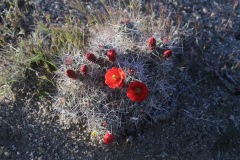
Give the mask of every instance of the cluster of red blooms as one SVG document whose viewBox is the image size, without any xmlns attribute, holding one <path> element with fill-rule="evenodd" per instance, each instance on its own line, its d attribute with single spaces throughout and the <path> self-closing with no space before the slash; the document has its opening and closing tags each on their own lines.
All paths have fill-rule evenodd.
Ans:
<svg viewBox="0 0 240 160">
<path fill-rule="evenodd" d="M 78 73 L 75 71 L 71 69 L 68 69 L 66 72 L 66 76 L 74 80 L 78 79 L 79 77 Z M 81 73 L 81 74 L 85 76 L 86 74 L 87 76 L 88 68 L 86 64 L 85 64 L 81 66 L 79 70 Z"/>
<path fill-rule="evenodd" d="M 109 87 L 113 89 L 116 88 L 122 88 L 124 83 L 124 80 L 126 75 L 122 69 L 120 68 L 113 67 L 107 71 L 105 75 L 105 82 Z M 127 95 L 131 100 L 135 102 L 140 101 L 144 101 L 147 97 L 148 93 L 148 89 L 146 85 L 143 83 L 138 81 L 134 81 L 130 83 L 127 91 Z"/>
<path fill-rule="evenodd" d="M 144 101 L 147 97 L 148 93 L 148 89 L 145 83 L 138 81 L 134 81 L 129 84 L 127 91 L 127 97 L 133 101 L 133 102 Z M 109 87 L 113 89 L 117 88 L 121 88 L 124 86 L 124 82 L 126 75 L 122 69 L 117 67 L 113 67 L 107 71 L 105 75 L 105 82 Z M 104 144 L 110 144 L 114 142 L 115 138 L 113 134 L 108 131 L 107 131 L 104 137 Z M 148 39 L 148 49 L 152 51 L 156 49 L 156 40 L 153 36 Z M 116 59 L 116 51 L 113 49 L 111 49 L 107 51 L 107 56 L 109 61 L 114 62 Z M 69 68 L 66 72 L 66 76 L 72 79 L 76 80 L 79 76 L 74 70 L 70 69 Z M 95 55 L 92 53 L 87 53 L 86 55 L 86 59 L 94 63 L 96 63 L 97 59 Z M 80 67 L 80 71 L 83 75 L 87 75 L 88 71 L 88 68 L 86 64 L 85 64 Z M 169 58 L 172 54 L 172 50 L 168 49 L 164 51 L 163 56 L 165 58 Z M 71 63 L 70 60 L 66 61 Z"/>
<path fill-rule="evenodd" d="M 66 72 L 66 76 L 74 80 L 76 80 L 79 76 L 76 71 L 72 70 L 73 69 L 68 69 Z M 107 58 L 108 56 L 109 61 L 114 62 L 116 59 L 116 53 L 114 49 L 110 49 L 107 53 Z M 98 60 L 97 59 L 96 57 L 93 53 L 89 53 L 89 51 L 86 55 L 86 59 L 94 63 Z M 86 75 L 87 75 L 88 71 L 88 66 L 85 64 L 81 66 L 79 70 L 81 74 Z M 72 59 L 68 58 L 67 57 L 66 62 L 65 60 L 66 65 L 70 65 L 72 63 Z"/>
<path fill-rule="evenodd" d="M 114 62 L 116 59 L 116 53 L 114 49 L 111 49 L 107 51 L 107 56 L 109 60 L 109 61 Z M 86 56 L 87 59 L 92 62 L 96 62 L 97 60 L 96 56 L 92 53 L 87 53 Z"/>
<path fill-rule="evenodd" d="M 156 49 L 156 39 L 154 37 L 150 37 L 148 40 L 148 48 L 151 52 L 152 51 Z M 168 49 L 163 52 L 163 56 L 164 58 L 168 58 L 172 56 L 172 51 L 169 49 Z"/>
</svg>

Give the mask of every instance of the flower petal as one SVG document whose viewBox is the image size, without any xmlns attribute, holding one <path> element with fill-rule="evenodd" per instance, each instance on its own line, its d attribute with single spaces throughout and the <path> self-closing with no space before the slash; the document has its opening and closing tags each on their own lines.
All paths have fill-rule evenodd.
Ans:
<svg viewBox="0 0 240 160">
<path fill-rule="evenodd" d="M 140 101 L 144 101 L 147 97 L 148 93 L 148 89 L 146 85 L 144 85 L 146 84 L 138 81 L 133 81 L 135 82 L 131 82 L 128 88 L 127 95 L 131 100 L 135 102 Z M 138 91 L 139 89 L 139 92 L 135 92 L 137 88 Z"/>
<path fill-rule="evenodd" d="M 124 82 L 125 76 L 125 75 L 124 71 L 120 68 L 119 68 L 114 67 L 110 69 L 106 72 L 105 77 L 105 83 L 111 88 L 115 88 L 122 87 Z"/>
</svg>

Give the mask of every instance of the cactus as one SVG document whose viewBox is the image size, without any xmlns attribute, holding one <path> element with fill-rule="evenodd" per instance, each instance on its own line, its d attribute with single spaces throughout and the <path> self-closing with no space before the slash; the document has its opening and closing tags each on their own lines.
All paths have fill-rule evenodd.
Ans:
<svg viewBox="0 0 240 160">
<path fill-rule="evenodd" d="M 58 97 L 65 97 L 66 103 L 61 103 L 57 100 L 54 107 L 61 113 L 74 115 L 84 119 L 89 131 L 93 131 L 103 137 L 107 130 L 111 131 L 115 135 L 125 134 L 126 130 L 138 127 L 148 120 L 155 120 L 167 118 L 175 108 L 176 104 L 176 99 L 174 95 L 175 89 L 175 84 L 174 79 L 171 75 L 172 69 L 174 68 L 173 57 L 168 55 L 166 60 L 162 55 L 164 50 L 171 49 L 171 55 L 178 51 L 177 48 L 181 48 L 177 34 L 175 32 L 177 27 L 169 26 L 167 34 L 161 27 L 161 22 L 157 23 L 151 30 L 147 30 L 145 25 L 151 26 L 155 22 L 149 22 L 149 17 L 142 19 L 129 15 L 130 18 L 124 20 L 115 18 L 120 22 L 116 25 L 107 23 L 103 26 L 97 26 L 89 31 L 92 35 L 89 41 L 89 48 L 85 47 L 89 52 L 87 56 L 76 49 L 74 50 L 75 54 L 72 54 L 73 63 L 67 65 L 63 62 L 68 58 L 67 54 L 63 59 L 62 67 L 56 72 L 58 81 L 57 82 L 59 92 Z M 120 68 L 126 74 L 124 78 L 124 84 L 119 87 L 110 88 L 105 82 L 105 75 L 107 71 L 113 67 Z M 148 95 L 137 102 L 130 100 L 127 94 L 127 89 L 132 81 L 138 81 L 143 84 L 145 89 L 147 86 Z M 88 66 L 88 76 L 81 76 L 75 81 L 70 81 L 64 74 L 69 67 L 77 71 L 83 64 Z M 153 34 L 156 42 L 156 50 L 148 50 L 148 40 Z M 114 47 L 114 54 L 106 53 Z M 163 43 L 162 39 L 168 37 L 168 41 Z M 105 63 L 99 63 L 101 61 Z"/>
</svg>

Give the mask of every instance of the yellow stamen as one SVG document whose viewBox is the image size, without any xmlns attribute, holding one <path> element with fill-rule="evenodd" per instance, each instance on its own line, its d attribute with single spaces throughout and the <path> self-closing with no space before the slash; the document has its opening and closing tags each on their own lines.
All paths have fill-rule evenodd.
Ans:
<svg viewBox="0 0 240 160">
<path fill-rule="evenodd" d="M 95 137 L 97 133 L 96 131 L 93 131 L 91 134 L 92 137 Z"/>
<path fill-rule="evenodd" d="M 117 78 L 117 76 L 113 74 L 112 77 L 115 81 Z"/>
</svg>

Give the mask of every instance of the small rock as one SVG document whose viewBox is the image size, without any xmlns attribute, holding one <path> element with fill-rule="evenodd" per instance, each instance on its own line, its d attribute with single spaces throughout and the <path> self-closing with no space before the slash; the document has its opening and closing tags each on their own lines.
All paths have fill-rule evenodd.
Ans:
<svg viewBox="0 0 240 160">
<path fill-rule="evenodd" d="M 9 152 L 5 151 L 7 152 L 4 152 L 5 157 L 6 156 L 9 156 Z"/>
</svg>

